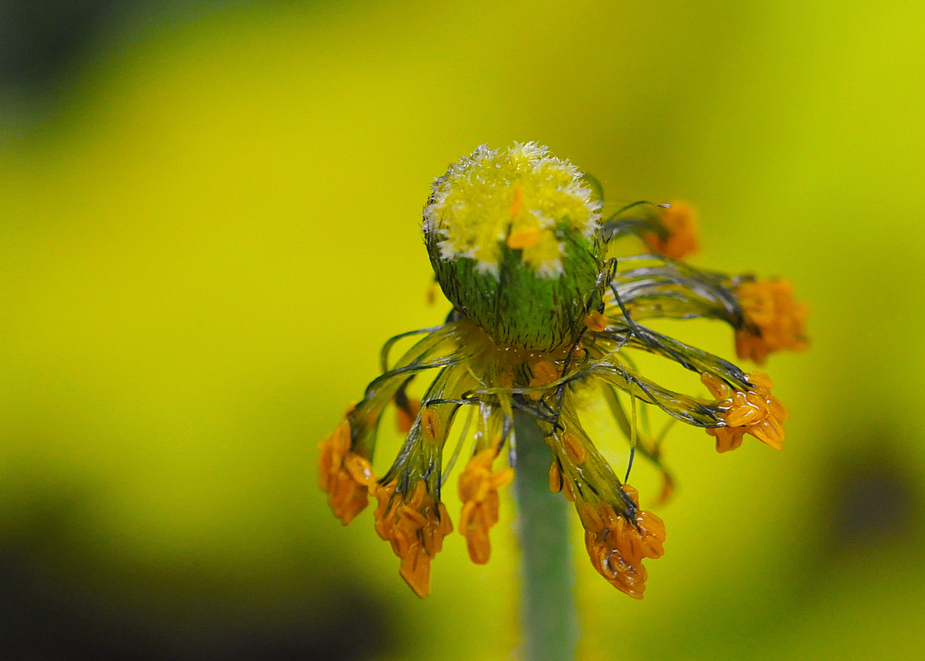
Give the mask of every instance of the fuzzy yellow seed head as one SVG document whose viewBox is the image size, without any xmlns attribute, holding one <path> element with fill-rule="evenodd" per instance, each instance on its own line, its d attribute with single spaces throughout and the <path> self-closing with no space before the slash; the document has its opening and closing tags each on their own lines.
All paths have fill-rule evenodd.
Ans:
<svg viewBox="0 0 925 661">
<path fill-rule="evenodd" d="M 601 204 L 579 170 L 569 162 L 550 156 L 547 149 L 532 143 L 517 143 L 505 150 L 494 150 L 482 145 L 471 156 L 461 159 L 433 184 L 433 193 L 423 213 L 423 228 L 431 260 L 441 287 L 458 310 L 481 326 L 498 342 L 533 349 L 552 349 L 573 341 L 590 306 L 600 301 L 601 242 L 599 221 Z"/>
</svg>

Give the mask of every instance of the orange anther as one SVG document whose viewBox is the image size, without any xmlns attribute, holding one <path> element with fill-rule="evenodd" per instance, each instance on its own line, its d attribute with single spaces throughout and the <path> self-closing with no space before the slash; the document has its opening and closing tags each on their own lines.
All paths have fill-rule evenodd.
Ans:
<svg viewBox="0 0 925 661">
<path fill-rule="evenodd" d="M 532 388 L 542 388 L 559 379 L 560 375 L 559 369 L 552 362 L 545 360 L 540 360 L 533 365 L 533 377 L 528 385 Z M 527 395 L 536 401 L 543 396 L 543 392 L 535 392 Z"/>
<path fill-rule="evenodd" d="M 563 477 L 557 462 L 553 461 L 550 467 L 549 474 L 549 487 L 551 492 L 556 493 L 561 491 L 563 487 Z"/>
<path fill-rule="evenodd" d="M 430 443 L 435 444 L 439 441 L 443 441 L 443 424 L 436 409 L 428 406 L 422 409 L 420 413 L 420 418 L 421 432 L 424 439 Z"/>
<path fill-rule="evenodd" d="M 376 480 L 370 462 L 364 458 L 354 453 L 349 453 L 344 462 L 345 467 L 355 482 L 364 486 L 367 486 Z"/>
<path fill-rule="evenodd" d="M 567 455 L 574 463 L 579 464 L 583 463 L 587 458 L 587 449 L 582 440 L 578 435 L 570 431 L 565 431 L 562 435 L 562 441 Z"/>
<path fill-rule="evenodd" d="M 628 484 L 624 484 L 621 488 L 624 494 L 626 494 L 634 504 L 637 508 L 639 505 L 638 490 Z"/>
<path fill-rule="evenodd" d="M 328 502 L 335 516 L 346 526 L 367 506 L 367 485 L 375 480 L 368 460 L 350 451 L 351 439 L 351 430 L 349 422 L 345 420 L 319 445 L 319 485 L 328 495 Z"/>
<path fill-rule="evenodd" d="M 453 532 L 453 524 L 446 508 L 444 504 L 441 502 L 438 507 L 440 522 L 440 531 L 444 536 Z"/>
<path fill-rule="evenodd" d="M 586 530 L 590 532 L 602 533 L 605 529 L 604 521 L 596 509 L 591 503 L 583 502 L 578 507 L 578 514 Z"/>
<path fill-rule="evenodd" d="M 540 360 L 533 365 L 533 372 L 535 385 L 545 385 L 557 380 L 560 376 L 560 371 L 552 362 L 545 360 Z"/>
<path fill-rule="evenodd" d="M 431 558 L 422 547 L 416 545 L 404 556 L 399 573 L 416 595 L 421 598 L 428 596 L 430 589 L 430 568 Z"/>
<path fill-rule="evenodd" d="M 394 553 L 402 559 L 400 574 L 419 597 L 426 596 L 429 592 L 430 561 L 442 548 L 444 536 L 453 530 L 452 523 L 444 505 L 434 501 L 423 481 L 419 481 L 411 492 L 410 498 L 404 499 L 405 494 L 395 494 L 396 482 L 374 486 L 374 493 L 380 501 L 376 513 L 376 530 L 382 539 L 389 541 Z"/>
<path fill-rule="evenodd" d="M 719 400 L 715 404 L 725 425 L 719 427 L 706 429 L 707 433 L 716 439 L 716 450 L 720 453 L 739 448 L 746 433 L 775 449 L 781 449 L 785 437 L 783 421 L 790 418 L 786 408 L 776 397 L 770 394 L 771 380 L 762 373 L 755 372 L 747 375 L 748 382 L 753 385 L 752 389 L 745 391 L 734 391 L 729 385 L 712 375 L 702 375 L 702 381 Z"/>
<path fill-rule="evenodd" d="M 398 511 L 399 518 L 407 520 L 413 527 L 424 527 L 427 523 L 427 518 L 417 510 L 407 506 L 403 506 Z"/>
<path fill-rule="evenodd" d="M 524 204 L 523 192 L 521 186 L 515 184 L 514 189 L 514 199 L 509 209 L 509 213 L 512 218 L 516 218 L 522 211 Z"/>
<path fill-rule="evenodd" d="M 494 449 L 490 448 L 481 451 L 471 458 L 459 480 L 459 493 L 463 506 L 459 522 L 459 533 L 467 538 L 467 546 L 471 560 L 478 564 L 484 564 L 490 557 L 489 529 L 498 521 L 499 499 L 497 489 L 513 480 L 513 469 L 507 468 L 492 473 L 491 465 L 495 455 Z"/>
<path fill-rule="evenodd" d="M 428 496 L 428 491 L 426 483 L 422 480 L 417 482 L 411 494 L 411 498 L 408 500 L 407 504 L 412 507 L 416 508 L 420 507 Z"/>
<path fill-rule="evenodd" d="M 602 313 L 597 310 L 592 310 L 584 317 L 584 325 L 590 330 L 594 332 L 601 332 L 607 329 L 607 322 Z"/>
<path fill-rule="evenodd" d="M 538 244 L 541 240 L 543 236 L 543 229 L 538 226 L 533 228 L 520 230 L 511 232 L 508 237 L 506 243 L 507 247 L 513 250 L 522 250 Z"/>
<path fill-rule="evenodd" d="M 662 556 L 665 531 L 662 520 L 652 513 L 638 510 L 634 524 L 628 523 L 623 514 L 618 514 L 611 503 L 601 502 L 596 507 L 584 501 L 578 508 L 580 518 L 586 530 L 585 541 L 590 560 L 595 569 L 616 588 L 634 598 L 642 599 L 647 573 L 641 561 L 646 558 L 654 559 Z M 636 490 L 624 485 L 623 490 L 635 501 Z M 617 507 L 626 507 L 620 502 Z"/>
</svg>

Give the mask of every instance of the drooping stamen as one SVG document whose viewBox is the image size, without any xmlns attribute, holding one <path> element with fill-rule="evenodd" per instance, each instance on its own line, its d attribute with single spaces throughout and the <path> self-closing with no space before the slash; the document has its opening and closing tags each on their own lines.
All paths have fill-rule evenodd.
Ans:
<svg viewBox="0 0 925 661">
<path fill-rule="evenodd" d="M 636 506 L 628 509 L 625 502 L 618 502 L 616 507 L 612 503 L 602 500 L 596 502 L 584 501 L 578 507 L 579 516 L 586 531 L 585 537 L 586 547 L 593 566 L 609 582 L 620 591 L 636 599 L 643 598 L 647 574 L 642 562 L 645 558 L 658 559 L 663 553 L 663 544 L 665 540 L 665 528 L 660 518 L 652 513 L 638 509 L 638 497 L 634 488 L 624 485 L 623 490 Z"/>
<path fill-rule="evenodd" d="M 719 378 L 708 374 L 702 375 L 702 380 L 717 400 L 715 406 L 719 411 L 725 426 L 706 429 L 707 433 L 716 438 L 716 449 L 720 453 L 739 448 L 745 434 L 749 434 L 771 447 L 778 450 L 782 448 L 785 436 L 783 422 L 790 417 L 786 408 L 777 398 L 769 393 L 773 384 L 767 376 L 757 371 L 747 374 L 748 381 L 754 386 L 748 390 L 735 390 Z"/>
<path fill-rule="evenodd" d="M 652 232 L 644 235 L 643 239 L 655 252 L 671 259 L 679 260 L 696 251 L 697 247 L 696 226 L 693 211 L 688 205 L 676 202 L 662 209 L 659 220 L 665 231 L 661 232 Z"/>
<path fill-rule="evenodd" d="M 735 339 L 737 356 L 742 359 L 750 359 L 758 364 L 763 364 L 768 354 L 782 349 L 803 350 L 808 346 L 805 335 L 805 321 L 808 310 L 807 306 L 796 301 L 793 296 L 793 288 L 787 280 L 774 280 L 766 281 L 756 280 L 742 283 L 735 292 L 745 316 L 746 325 L 736 330 Z"/>
<path fill-rule="evenodd" d="M 499 500 L 498 489 L 514 480 L 514 470 L 509 467 L 493 472 L 491 466 L 497 452 L 494 448 L 488 448 L 477 453 L 469 461 L 464 472 L 459 476 L 459 493 L 463 506 L 459 521 L 459 532 L 467 538 L 467 545 L 470 558 L 474 563 L 483 564 L 489 560 L 490 552 L 489 530 L 498 520 Z"/>
<path fill-rule="evenodd" d="M 426 597 L 430 592 L 430 563 L 434 556 L 442 550 L 443 538 L 453 530 L 452 523 L 444 505 L 436 501 L 424 481 L 418 481 L 410 495 L 396 493 L 396 481 L 376 486 L 375 494 L 379 501 L 375 516 L 376 520 L 375 529 L 381 538 L 390 542 L 394 553 L 402 560 L 400 574 L 418 597 Z"/>
<path fill-rule="evenodd" d="M 319 482 L 321 487 L 328 495 L 328 502 L 334 514 L 346 526 L 367 506 L 368 487 L 376 480 L 369 460 L 351 451 L 351 428 L 348 420 L 344 420 L 319 446 L 321 453 L 319 463 Z"/>
</svg>

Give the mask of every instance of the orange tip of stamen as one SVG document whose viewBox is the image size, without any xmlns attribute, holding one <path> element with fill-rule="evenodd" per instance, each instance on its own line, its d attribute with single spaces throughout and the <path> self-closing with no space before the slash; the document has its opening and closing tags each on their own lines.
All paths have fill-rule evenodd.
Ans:
<svg viewBox="0 0 925 661">
<path fill-rule="evenodd" d="M 509 213 L 512 218 L 516 218 L 522 211 L 524 204 L 523 192 L 521 186 L 514 186 L 514 199 L 509 209 Z"/>
<path fill-rule="evenodd" d="M 596 310 L 591 310 L 584 319 L 585 326 L 590 330 L 594 332 L 601 332 L 605 330 L 607 326 L 607 322 L 602 313 Z"/>
<path fill-rule="evenodd" d="M 515 231 L 508 236 L 506 244 L 509 249 L 516 250 L 522 250 L 538 244 L 542 238 L 543 229 L 539 228 L 530 229 Z"/>
</svg>

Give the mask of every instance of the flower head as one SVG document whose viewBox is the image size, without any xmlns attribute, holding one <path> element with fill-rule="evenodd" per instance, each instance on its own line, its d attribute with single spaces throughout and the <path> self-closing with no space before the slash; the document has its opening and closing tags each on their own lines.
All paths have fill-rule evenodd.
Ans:
<svg viewBox="0 0 925 661">
<path fill-rule="evenodd" d="M 423 230 L 429 254 L 439 284 L 459 313 L 474 321 L 502 344 L 537 350 L 552 350 L 573 338 L 587 312 L 599 303 L 606 282 L 601 279 L 603 244 L 599 227 L 601 201 L 595 198 L 592 187 L 574 165 L 549 155 L 547 148 L 525 142 L 500 151 L 481 146 L 470 156 L 462 159 L 433 183 L 432 195 L 424 211 Z"/>
<path fill-rule="evenodd" d="M 375 495 L 379 500 L 379 505 L 375 513 L 376 531 L 383 540 L 389 541 L 395 554 L 402 560 L 400 574 L 419 597 L 427 596 L 429 589 L 431 560 L 442 548 L 444 536 L 452 532 L 453 526 L 445 507 L 428 488 L 426 482 L 420 480 L 409 492 L 397 493 L 395 482 L 377 486 Z"/>
<path fill-rule="evenodd" d="M 441 496 L 443 485 L 463 448 L 468 455 L 457 484 L 462 508 L 456 523 L 474 563 L 486 563 L 491 555 L 490 530 L 499 520 L 500 490 L 514 479 L 514 468 L 503 466 L 502 449 L 516 456 L 514 413 L 533 419 L 550 449 L 549 488 L 573 502 L 586 533 L 586 547 L 593 566 L 618 590 L 641 599 L 647 576 L 643 561 L 662 556 L 666 530 L 659 516 L 640 508 L 637 492 L 621 480 L 582 426 L 583 403 L 590 395 L 604 401 L 630 444 L 630 461 L 637 453 L 663 471 L 666 497 L 674 482 L 661 461 L 661 435 L 637 424 L 637 406 L 657 408 L 672 419 L 707 429 L 721 452 L 738 447 L 747 433 L 780 450 L 787 411 L 770 392 L 771 380 L 759 373 L 746 374 L 730 362 L 652 330 L 641 323 L 650 318 L 712 318 L 726 322 L 736 331 L 737 345 L 756 361 L 781 348 L 801 348 L 804 311 L 779 284 L 762 284 L 751 276 L 733 276 L 696 269 L 677 260 L 694 245 L 689 209 L 636 203 L 603 217 L 600 188 L 592 178 L 532 142 L 497 151 L 482 146 L 435 181 L 424 215 L 423 232 L 437 281 L 455 308 L 443 325 L 399 335 L 386 343 L 382 355 L 382 374 L 368 385 L 365 395 L 321 446 L 320 481 L 335 514 L 346 524 L 366 507 L 370 494 L 376 498 L 375 529 L 401 560 L 400 574 L 419 597 L 428 594 L 431 563 L 454 528 Z M 709 393 L 684 394 L 662 387 L 638 372 L 630 355 L 640 351 L 654 354 L 699 374 Z M 379 426 L 385 410 L 394 404 L 404 444 L 390 468 L 377 477 L 372 466 Z M 614 244 L 628 236 L 648 244 L 655 253 L 612 258 Z M 417 341 L 394 363 L 389 358 L 395 343 L 417 336 Z M 427 384 L 419 401 L 406 394 L 419 377 Z"/>
</svg>

